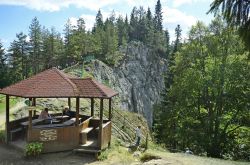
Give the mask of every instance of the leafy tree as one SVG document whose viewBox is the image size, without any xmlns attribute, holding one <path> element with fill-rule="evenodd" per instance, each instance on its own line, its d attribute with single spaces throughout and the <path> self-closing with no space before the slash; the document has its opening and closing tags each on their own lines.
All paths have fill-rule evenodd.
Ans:
<svg viewBox="0 0 250 165">
<path fill-rule="evenodd" d="M 214 0 L 211 5 L 211 7 L 209 11 L 210 13 L 213 12 L 218 14 L 220 9 L 223 16 L 227 21 L 229 24 L 238 28 L 239 28 L 240 36 L 244 41 L 247 48 L 250 49 L 250 16 L 249 12 L 250 8 L 250 2 L 246 0 Z"/>
<path fill-rule="evenodd" d="M 236 159 L 242 157 L 246 159 L 249 152 L 250 144 L 246 141 L 249 135 L 243 130 L 249 130 L 249 119 L 250 115 L 249 110 L 249 104 L 250 92 L 248 87 L 250 78 L 248 53 L 245 52 L 243 44 L 239 42 L 239 38 L 234 30 L 233 30 L 218 18 L 211 23 L 209 27 L 200 22 L 193 26 L 189 34 L 189 42 L 185 43 L 176 54 L 175 58 L 175 64 L 172 68 L 174 76 L 173 83 L 166 89 L 162 103 L 156 108 L 155 115 L 156 116 L 155 123 L 157 141 L 165 143 L 167 147 L 181 149 L 188 147 L 192 149 L 195 153 L 207 153 L 208 156 L 217 157 L 222 157 L 225 155 L 230 155 Z M 237 154 L 240 150 L 243 151 L 241 155 Z"/>
</svg>

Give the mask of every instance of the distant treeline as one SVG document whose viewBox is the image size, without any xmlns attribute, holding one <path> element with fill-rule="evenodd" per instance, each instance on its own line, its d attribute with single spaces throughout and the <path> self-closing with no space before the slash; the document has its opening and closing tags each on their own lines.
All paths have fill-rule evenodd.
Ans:
<svg viewBox="0 0 250 165">
<path fill-rule="evenodd" d="M 63 35 L 57 32 L 55 28 L 48 29 L 40 24 L 38 19 L 35 17 L 31 22 L 28 35 L 21 32 L 16 34 L 16 39 L 12 42 L 7 50 L 3 50 L 2 44 L 0 42 L 0 75 L 1 79 L 0 84 L 0 88 L 1 88 L 26 78 L 43 70 L 53 67 L 57 67 L 64 68 L 76 63 L 81 62 L 85 56 L 92 55 L 110 65 L 115 65 L 121 56 L 118 50 L 120 46 L 124 46 L 131 41 L 140 41 L 147 45 L 163 57 L 166 58 L 170 51 L 169 34 L 167 30 L 163 30 L 162 20 L 163 21 L 161 2 L 158 0 L 153 15 L 149 7 L 146 11 L 142 6 L 138 8 L 134 7 L 130 15 L 130 20 L 126 15 L 125 19 L 121 16 L 116 17 L 114 11 L 105 21 L 100 10 L 99 10 L 96 16 L 94 27 L 89 31 L 86 30 L 84 18 L 79 18 L 77 21 L 77 25 L 73 26 L 69 19 L 64 27 Z M 178 26 L 180 32 L 180 26 Z"/>
</svg>

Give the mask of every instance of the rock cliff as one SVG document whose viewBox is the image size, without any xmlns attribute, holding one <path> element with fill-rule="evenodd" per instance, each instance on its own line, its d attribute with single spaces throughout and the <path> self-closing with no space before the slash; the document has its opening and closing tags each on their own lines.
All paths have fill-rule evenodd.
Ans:
<svg viewBox="0 0 250 165">
<path fill-rule="evenodd" d="M 121 104 L 122 109 L 131 111 L 143 114 L 148 121 L 148 125 L 152 125 L 152 112 L 154 104 L 160 101 L 160 95 L 164 87 L 164 80 L 163 75 L 167 68 L 165 60 L 160 57 L 141 43 L 136 42 L 132 42 L 125 47 L 121 51 L 123 55 L 123 59 L 120 61 L 118 66 L 112 68 L 108 66 L 99 60 L 95 60 L 92 67 L 91 71 L 94 77 L 99 81 L 110 86 L 119 92 L 119 96 Z"/>
</svg>

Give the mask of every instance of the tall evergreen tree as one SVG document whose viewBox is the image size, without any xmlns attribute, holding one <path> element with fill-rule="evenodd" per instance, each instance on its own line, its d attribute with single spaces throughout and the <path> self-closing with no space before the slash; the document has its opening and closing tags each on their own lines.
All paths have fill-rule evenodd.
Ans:
<svg viewBox="0 0 250 165">
<path fill-rule="evenodd" d="M 95 24 L 92 31 L 95 32 L 97 28 L 103 29 L 102 28 L 104 27 L 104 23 L 102 14 L 100 9 L 99 8 L 97 15 L 96 14 Z"/>
<path fill-rule="evenodd" d="M 73 28 L 71 23 L 69 19 L 68 18 L 66 25 L 65 23 L 64 34 L 64 54 L 60 59 L 60 63 L 62 67 L 65 67 L 69 65 L 73 62 L 73 41 L 72 37 L 73 33 Z"/>
<path fill-rule="evenodd" d="M 7 76 L 8 76 L 8 68 L 6 62 L 7 58 L 5 52 L 5 51 L 1 42 L 0 43 L 0 75 L 1 79 L 0 84 L 0 88 L 2 88 L 8 85 L 9 83 Z"/>
<path fill-rule="evenodd" d="M 182 31 L 180 25 L 176 25 L 178 26 L 175 28 L 175 34 L 176 40 L 175 38 L 174 44 L 173 53 L 176 53 L 179 49 L 181 45 L 181 33 Z"/>
<path fill-rule="evenodd" d="M 138 33 L 137 28 L 138 30 L 137 26 L 138 28 L 138 21 L 139 23 L 138 18 L 138 12 L 136 7 L 135 6 L 132 10 L 130 17 L 129 32 L 129 41 L 136 40 L 138 40 L 139 36 L 138 38 Z"/>
<path fill-rule="evenodd" d="M 16 34 L 17 40 L 15 40 L 11 43 L 9 51 L 10 53 L 9 61 L 9 65 L 11 69 L 11 72 L 10 77 L 12 77 L 12 81 L 15 82 L 16 82 L 23 79 L 28 77 L 27 69 L 28 70 L 27 66 L 28 62 L 28 53 L 27 51 L 28 45 L 26 41 L 26 37 L 28 36 L 24 35 L 22 32 L 18 34 Z"/>
<path fill-rule="evenodd" d="M 158 31 L 162 31 L 163 29 L 162 20 L 163 22 L 163 15 L 162 8 L 160 0 L 158 0 L 156 5 L 155 8 L 155 12 L 154 19 L 155 29 Z"/>
<path fill-rule="evenodd" d="M 35 75 L 37 73 L 41 70 L 41 66 L 42 67 L 40 62 L 42 58 L 41 55 L 42 49 L 41 51 L 42 45 L 42 38 L 41 26 L 36 16 L 34 19 L 33 18 L 30 26 L 29 26 L 30 48 L 30 53 L 32 61 L 32 71 Z"/>
</svg>

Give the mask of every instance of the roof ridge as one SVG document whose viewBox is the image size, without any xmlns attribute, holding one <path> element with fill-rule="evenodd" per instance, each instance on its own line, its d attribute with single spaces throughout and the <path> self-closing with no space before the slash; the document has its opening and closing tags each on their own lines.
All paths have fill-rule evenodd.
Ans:
<svg viewBox="0 0 250 165">
<path fill-rule="evenodd" d="M 61 71 L 56 68 L 51 68 L 54 70 L 58 73 L 59 73 L 59 75 L 71 85 L 76 95 L 79 95 L 79 91 L 77 87 L 70 79 L 71 78 L 66 77 L 65 73 Z"/>
<path fill-rule="evenodd" d="M 104 90 L 103 92 L 102 90 L 96 83 L 96 81 L 91 78 L 88 78 L 91 80 L 92 84 L 96 86 L 97 88 L 97 90 L 98 88 L 100 92 L 106 97 L 109 97 L 105 94 Z"/>
</svg>

